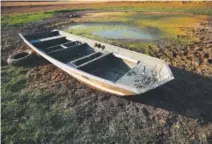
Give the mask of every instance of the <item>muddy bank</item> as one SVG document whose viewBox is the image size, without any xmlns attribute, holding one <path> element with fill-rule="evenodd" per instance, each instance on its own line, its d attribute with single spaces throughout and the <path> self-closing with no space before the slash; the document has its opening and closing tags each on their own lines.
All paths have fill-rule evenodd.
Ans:
<svg viewBox="0 0 212 144">
<path fill-rule="evenodd" d="M 64 130 L 60 142 L 68 141 L 72 143 L 100 143 L 104 142 L 117 143 L 177 143 L 212 142 L 212 115 L 211 111 L 212 107 L 211 89 L 212 85 L 211 55 L 211 32 L 212 24 L 210 20 L 208 23 L 204 23 L 194 34 L 201 39 L 198 43 L 185 46 L 179 43 L 169 42 L 169 45 L 163 43 L 159 43 L 157 48 L 150 50 L 150 54 L 165 60 L 172 65 L 172 69 L 176 79 L 164 86 L 143 95 L 126 98 L 119 97 L 94 90 L 80 83 L 62 71 L 45 61 L 36 62 L 28 67 L 27 78 L 25 89 L 33 89 L 31 90 L 42 89 L 39 91 L 51 90 L 58 96 L 58 100 L 54 103 L 58 103 L 64 107 L 64 111 L 71 109 L 72 115 L 65 121 L 61 115 L 53 117 L 53 122 L 50 126 L 51 134 L 47 131 L 40 137 L 43 143 L 54 142 L 62 135 L 54 135 L 59 130 Z M 68 22 L 65 17 L 55 17 L 50 19 L 35 23 L 21 26 L 2 29 L 2 61 L 5 62 L 8 55 L 17 51 L 27 48 L 18 35 L 19 32 L 26 33 L 47 31 L 71 22 L 71 18 Z M 50 105 L 51 97 L 41 100 Z M 37 127 L 39 127 L 46 117 L 39 119 Z M 54 117 L 62 121 L 54 121 Z"/>
<path fill-rule="evenodd" d="M 180 39 L 179 37 L 179 42 L 177 44 L 171 41 L 163 43 L 158 43 L 157 48 L 153 49 L 154 48 L 150 47 L 150 54 L 159 58 L 163 59 L 171 64 L 172 66 L 184 69 L 184 70 L 199 74 L 199 75 L 206 76 L 210 78 L 212 78 L 212 23 L 210 22 L 206 22 L 201 24 L 199 28 L 196 30 L 192 30 L 193 35 L 195 35 L 199 40 L 199 41 L 189 45 L 181 45 L 180 43 Z"/>
</svg>

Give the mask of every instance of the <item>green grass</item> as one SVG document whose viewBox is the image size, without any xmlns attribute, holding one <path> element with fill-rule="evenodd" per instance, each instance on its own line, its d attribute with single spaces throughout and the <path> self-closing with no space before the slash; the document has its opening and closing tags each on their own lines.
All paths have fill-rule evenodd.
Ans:
<svg viewBox="0 0 212 144">
<path fill-rule="evenodd" d="M 28 23 L 32 22 L 36 22 L 41 20 L 44 19 L 49 18 L 54 16 L 54 13 L 52 12 L 44 13 L 46 12 L 38 12 L 34 13 L 29 13 L 17 14 L 3 15 L 1 21 L 3 26 L 15 26 Z"/>
<path fill-rule="evenodd" d="M 176 7 L 172 5 L 168 6 L 161 5 L 161 7 L 156 6 L 152 5 L 146 6 L 121 6 L 123 5 L 117 6 L 118 5 L 110 6 L 106 6 L 108 5 L 97 7 L 99 6 L 86 6 L 79 9 L 77 8 L 76 10 L 75 8 L 67 9 L 52 10 L 45 12 L 38 12 L 26 13 L 16 14 L 2 15 L 1 20 L 2 26 L 14 26 L 28 23 L 32 22 L 36 22 L 41 20 L 44 19 L 52 17 L 57 14 L 62 14 L 72 12 L 82 11 L 91 10 L 112 11 L 127 11 L 132 12 L 136 11 L 145 12 L 186 12 L 195 14 L 208 15 L 212 16 L 212 9 L 209 7 L 204 6 L 202 7 L 182 7 L 176 6 Z"/>
<path fill-rule="evenodd" d="M 2 15 L 1 20 L 2 27 L 3 26 L 16 26 L 26 24 L 32 22 L 36 22 L 40 21 L 44 19 L 50 18 L 58 14 L 70 13 L 71 12 L 83 11 L 85 9 L 62 9 L 58 10 L 52 10 L 45 12 L 38 12 L 26 13 L 14 14 Z"/>
<path fill-rule="evenodd" d="M 109 98 L 106 96 L 97 95 L 93 96 L 94 93 L 84 93 L 81 87 L 73 88 L 70 84 L 66 85 L 58 84 L 57 89 L 53 90 L 49 89 L 46 84 L 39 81 L 39 87 L 32 89 L 28 88 L 32 83 L 26 82 L 30 79 L 26 76 L 29 68 L 2 66 L 2 86 L 1 91 L 2 107 L 2 122 L 1 126 L 2 134 L 2 142 L 10 144 L 23 143 L 98 143 L 111 143 L 115 142 L 128 143 L 134 143 L 134 141 L 138 141 L 141 143 L 145 143 L 149 141 L 155 141 L 155 132 L 151 135 L 147 134 L 143 129 L 142 131 L 143 122 L 138 115 L 136 121 L 130 124 L 136 125 L 132 129 L 136 133 L 130 133 L 125 129 L 131 125 L 127 122 L 132 122 L 131 116 L 126 118 L 128 119 L 119 118 L 116 113 L 125 114 L 125 111 L 117 110 L 121 107 L 112 107 L 107 102 L 103 105 L 94 100 L 99 97 Z M 106 109 L 111 110 L 105 115 L 101 115 Z M 112 122 L 113 134 L 111 134 L 109 127 Z M 114 115 L 112 111 L 117 111 Z M 69 91 L 74 90 L 74 93 Z M 103 100 L 104 103 L 107 100 Z"/>
<path fill-rule="evenodd" d="M 59 96 L 63 95 L 59 92 L 56 94 L 43 85 L 36 89 L 28 89 L 27 76 L 28 68 L 3 66 L 1 74 L 2 74 L 2 86 L 1 90 L 2 108 L 2 141 L 5 143 L 40 143 L 43 141 L 55 141 L 59 142 L 61 139 L 64 140 L 65 135 L 63 135 L 63 131 L 65 127 L 68 128 L 68 127 L 65 123 L 69 118 L 72 112 L 71 109 L 64 109 L 63 105 L 60 105 L 59 101 L 61 100 Z M 74 129 L 69 129 L 70 131 L 74 131 Z"/>
</svg>

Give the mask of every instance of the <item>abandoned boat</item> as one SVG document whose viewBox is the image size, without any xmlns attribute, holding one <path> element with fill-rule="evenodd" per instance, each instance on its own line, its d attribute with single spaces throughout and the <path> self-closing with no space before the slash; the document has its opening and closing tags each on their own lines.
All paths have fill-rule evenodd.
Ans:
<svg viewBox="0 0 212 144">
<path fill-rule="evenodd" d="M 139 53 L 108 44 L 78 36 L 62 31 L 56 30 L 52 31 L 25 35 L 19 34 L 26 44 L 31 48 L 37 53 L 59 68 L 71 75 L 71 76 L 88 85 L 91 87 L 107 92 L 118 95 L 125 96 L 141 94 L 157 87 L 171 81 L 174 77 L 168 65 L 162 60 Z"/>
</svg>

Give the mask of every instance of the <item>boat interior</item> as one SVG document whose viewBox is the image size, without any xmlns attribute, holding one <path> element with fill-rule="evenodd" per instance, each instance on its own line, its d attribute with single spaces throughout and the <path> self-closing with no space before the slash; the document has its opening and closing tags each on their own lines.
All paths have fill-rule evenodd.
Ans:
<svg viewBox="0 0 212 144">
<path fill-rule="evenodd" d="M 85 72 L 107 80 L 114 82 L 122 83 L 128 85 L 129 81 L 132 81 L 132 77 L 129 73 L 139 64 L 137 62 L 133 62 L 123 58 L 117 56 L 113 53 L 107 51 L 107 46 L 104 50 L 92 47 L 86 43 L 83 43 L 79 41 L 75 41 L 71 40 L 66 36 L 60 35 L 59 31 L 51 31 L 53 32 L 38 33 L 31 35 L 25 35 L 24 37 L 33 45 L 40 50 L 44 52 L 48 55 L 72 67 L 74 67 Z"/>
</svg>

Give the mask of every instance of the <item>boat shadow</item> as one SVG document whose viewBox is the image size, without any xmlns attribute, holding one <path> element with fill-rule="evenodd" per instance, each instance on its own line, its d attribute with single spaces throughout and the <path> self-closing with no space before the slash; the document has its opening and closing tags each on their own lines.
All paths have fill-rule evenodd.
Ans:
<svg viewBox="0 0 212 144">
<path fill-rule="evenodd" d="M 156 108 L 161 108 L 171 112 L 185 116 L 189 118 L 198 119 L 199 123 L 206 124 L 212 121 L 212 111 L 211 113 L 212 107 L 212 78 L 205 77 L 197 74 L 180 69 L 175 67 L 170 67 L 175 77 L 175 79 L 168 83 L 164 85 L 143 94 L 125 97 L 123 98 L 131 101 L 148 105 L 152 106 Z M 36 56 L 25 66 L 31 68 L 37 66 L 51 64 L 42 57 Z"/>
<path fill-rule="evenodd" d="M 52 64 L 44 58 L 40 56 L 36 55 L 34 55 L 32 56 L 31 57 L 28 61 L 28 62 L 25 63 L 24 67 L 28 68 L 32 68 L 38 66 L 42 66 L 50 64 Z"/>
<path fill-rule="evenodd" d="M 143 94 L 139 95 L 131 96 L 125 98 L 125 99 L 140 103 L 145 104 L 152 106 L 156 108 L 161 108 L 190 118 L 197 119 L 199 123 L 204 124 L 211 122 L 212 122 L 212 111 L 211 113 L 212 107 L 212 78 L 205 77 L 200 75 L 189 72 L 179 68 L 171 67 L 171 69 L 175 77 L 176 78 L 172 81 L 160 87 Z"/>
</svg>

